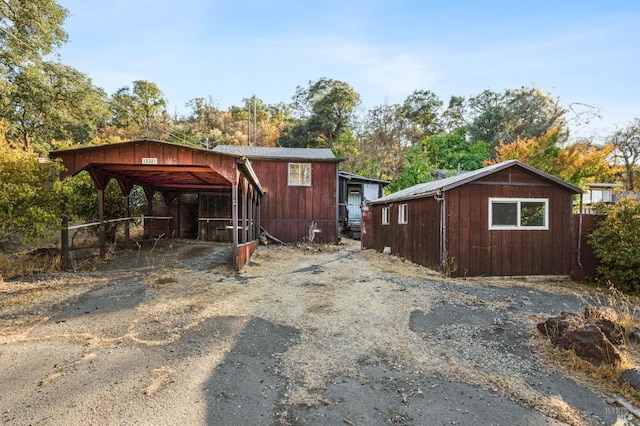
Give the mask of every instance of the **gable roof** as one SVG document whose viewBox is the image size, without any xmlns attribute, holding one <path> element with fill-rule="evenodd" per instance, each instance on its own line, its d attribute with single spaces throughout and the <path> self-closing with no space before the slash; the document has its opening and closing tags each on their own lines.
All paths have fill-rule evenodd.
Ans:
<svg viewBox="0 0 640 426">
<path fill-rule="evenodd" d="M 386 186 L 390 183 L 389 181 L 371 178 L 369 178 L 359 175 L 343 171 L 339 171 L 339 176 L 349 181 L 362 182 L 369 182 L 378 183 Z"/>
<path fill-rule="evenodd" d="M 238 146 L 230 145 L 217 145 L 212 151 L 225 154 L 237 156 L 243 156 L 251 160 L 259 159 L 264 160 L 279 160 L 283 161 L 290 160 L 319 161 L 340 162 L 344 159 L 337 158 L 329 148 L 299 148 L 277 147 Z"/>
<path fill-rule="evenodd" d="M 439 192 L 443 192 L 465 184 L 502 170 L 516 166 L 520 167 L 542 178 L 553 182 L 576 194 L 584 192 L 578 187 L 537 169 L 517 160 L 509 160 L 504 162 L 499 163 L 473 171 L 467 172 L 446 178 L 415 185 L 370 202 L 368 204 L 377 204 L 386 203 L 415 198 L 419 198 L 434 195 Z"/>
</svg>

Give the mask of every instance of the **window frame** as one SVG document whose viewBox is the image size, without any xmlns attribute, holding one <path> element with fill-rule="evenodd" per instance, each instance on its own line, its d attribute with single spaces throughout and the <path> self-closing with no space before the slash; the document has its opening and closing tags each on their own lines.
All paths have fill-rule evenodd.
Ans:
<svg viewBox="0 0 640 426">
<path fill-rule="evenodd" d="M 307 163 L 289 162 L 288 165 L 288 186 L 311 187 L 312 185 L 312 163 L 306 162 Z M 305 166 L 309 170 L 309 174 L 308 183 L 300 183 L 301 172 L 302 168 L 301 166 Z M 297 173 L 292 174 L 292 167 L 293 165 L 300 167 Z M 292 183 L 292 177 L 296 177 L 297 181 Z"/>
<path fill-rule="evenodd" d="M 549 198 L 516 198 L 494 197 L 489 197 L 488 208 L 488 214 L 489 230 L 549 230 Z M 544 203 L 544 225 L 540 226 L 523 226 L 521 223 L 521 219 L 522 204 L 528 202 Z M 493 225 L 493 206 L 494 202 L 501 203 L 512 203 L 516 204 L 516 225 Z"/>
<path fill-rule="evenodd" d="M 407 224 L 408 222 L 408 205 L 409 204 L 405 203 L 403 204 L 399 204 L 398 207 L 398 224 Z"/>
<path fill-rule="evenodd" d="M 382 207 L 382 219 L 381 224 L 384 225 L 389 225 L 390 223 L 390 207 L 388 206 L 384 207 Z"/>
</svg>

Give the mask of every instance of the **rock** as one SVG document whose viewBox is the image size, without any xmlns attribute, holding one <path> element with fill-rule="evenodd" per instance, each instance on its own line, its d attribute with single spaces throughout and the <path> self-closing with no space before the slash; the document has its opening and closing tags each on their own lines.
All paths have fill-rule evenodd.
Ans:
<svg viewBox="0 0 640 426">
<path fill-rule="evenodd" d="M 626 331 L 622 326 L 608 319 L 604 318 L 596 320 L 593 324 L 597 326 L 605 335 L 611 343 L 615 345 L 619 345 L 623 343 Z"/>
<path fill-rule="evenodd" d="M 587 306 L 583 312 L 583 316 L 585 320 L 589 322 L 593 322 L 599 320 L 604 319 L 608 320 L 612 322 L 619 322 L 619 317 L 617 313 L 613 308 L 609 307 L 605 307 Z"/>
<path fill-rule="evenodd" d="M 628 332 L 628 337 L 630 342 L 635 343 L 639 343 L 640 341 L 640 328 L 634 327 Z"/>
<path fill-rule="evenodd" d="M 550 318 L 537 324 L 537 328 L 541 333 L 546 335 L 553 339 L 560 337 L 566 330 L 578 328 L 578 327 L 583 325 L 582 317 L 575 313 L 569 312 L 561 312 L 559 316 Z"/>
<path fill-rule="evenodd" d="M 563 335 L 553 340 L 553 343 L 560 348 L 573 350 L 578 357 L 587 361 L 596 366 L 600 366 L 604 364 L 612 365 L 619 362 L 621 357 L 619 352 L 596 325 L 589 325 L 578 329 L 566 331 Z"/>
<path fill-rule="evenodd" d="M 391 247 L 385 246 L 383 249 L 383 254 L 387 254 L 390 255 L 391 253 Z"/>
<path fill-rule="evenodd" d="M 636 367 L 629 369 L 625 370 L 621 375 L 622 380 L 626 383 L 633 387 L 640 392 L 640 367 Z"/>
</svg>

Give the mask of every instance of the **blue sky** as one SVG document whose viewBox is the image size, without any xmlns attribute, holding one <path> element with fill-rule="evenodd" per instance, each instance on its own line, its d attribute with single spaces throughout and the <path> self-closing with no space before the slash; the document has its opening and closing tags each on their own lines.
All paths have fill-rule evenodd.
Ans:
<svg viewBox="0 0 640 426">
<path fill-rule="evenodd" d="M 265 1 L 171 0 L 57 0 L 71 13 L 64 26 L 70 38 L 60 51 L 62 62 L 84 73 L 110 94 L 136 80 L 151 80 L 163 91 L 171 113 L 186 114 L 185 102 L 197 97 L 210 97 L 222 108 L 238 105 L 254 94 L 267 103 L 290 102 L 296 88 L 323 77 L 346 81 L 361 95 L 363 110 L 382 104 L 400 103 L 415 90 L 432 90 L 446 103 L 451 95 L 470 97 L 488 89 L 499 91 L 533 85 L 560 99 L 561 104 L 582 103 L 600 107 L 603 118 L 575 131 L 575 136 L 606 135 L 640 115 L 640 1 L 538 1 L 322 0 L 275 0 Z"/>
</svg>

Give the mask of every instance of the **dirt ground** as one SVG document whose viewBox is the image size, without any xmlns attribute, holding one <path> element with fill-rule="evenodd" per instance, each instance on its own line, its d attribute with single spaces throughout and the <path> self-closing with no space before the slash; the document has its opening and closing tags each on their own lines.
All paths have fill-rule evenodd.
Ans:
<svg viewBox="0 0 640 426">
<path fill-rule="evenodd" d="M 346 240 L 338 246 L 261 246 L 240 274 L 229 266 L 229 247 L 197 241 L 172 240 L 114 255 L 106 261 L 81 264 L 76 271 L 0 283 L 0 419 L 7 425 L 177 425 L 479 425 L 638 424 L 624 408 L 612 404 L 613 397 L 586 377 L 573 375 L 549 358 L 546 340 L 535 331 L 537 320 L 566 311 L 579 311 L 599 297 L 594 290 L 566 281 L 540 282 L 450 279 L 395 257 L 361 249 L 358 241 Z"/>
</svg>

